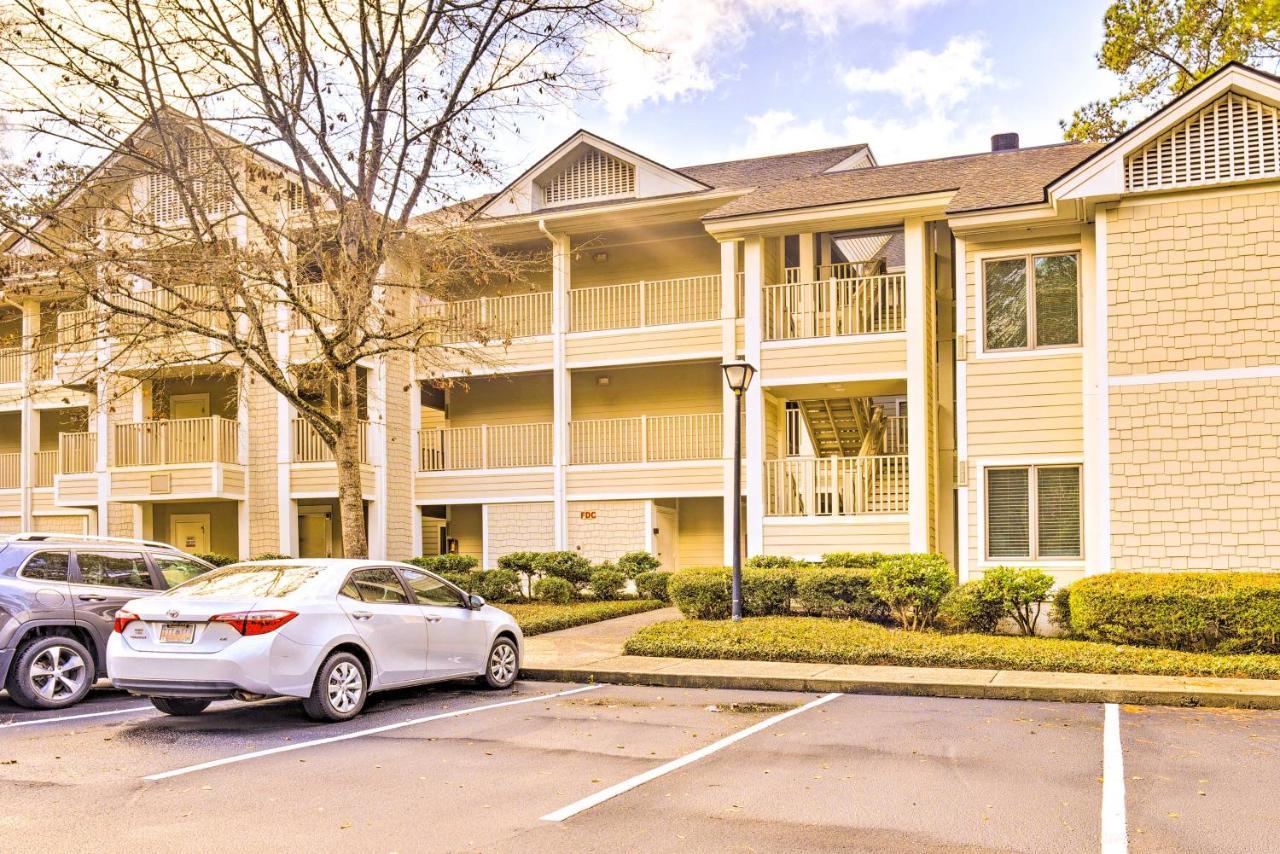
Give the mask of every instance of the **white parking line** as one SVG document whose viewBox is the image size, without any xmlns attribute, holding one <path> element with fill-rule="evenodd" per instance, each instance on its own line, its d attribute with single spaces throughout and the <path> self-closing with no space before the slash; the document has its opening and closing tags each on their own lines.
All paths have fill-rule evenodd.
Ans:
<svg viewBox="0 0 1280 854">
<path fill-rule="evenodd" d="M 563 691 L 462 709 L 398 722 L 346 733 L 340 735 L 295 743 L 209 761 L 147 776 L 142 779 L 149 781 L 158 781 L 216 767 L 311 747 L 354 739 L 439 720 L 458 717 L 478 712 L 503 708 L 547 700 L 553 698 L 576 694 L 600 688 L 604 685 L 598 683 Z"/>
<path fill-rule="evenodd" d="M 146 704 L 105 711 L 70 715 L 0 723 L 0 728 L 7 728 L 38 725 L 122 714 L 144 710 L 156 711 L 151 704 Z"/>
<path fill-rule="evenodd" d="M 1123 760 L 1119 723 L 1119 710 L 1117 704 L 1109 703 L 1104 705 L 1103 779 L 1101 823 L 1101 854 L 1127 854 L 1127 834 L 1125 810 L 1125 792 Z"/>
<path fill-rule="evenodd" d="M 710 744 L 698 750 L 616 784 L 544 816 L 540 820 L 551 822 L 560 822 L 637 787 L 701 759 L 784 720 L 831 701 L 843 695 L 839 693 L 830 693 L 803 705 L 762 721 Z"/>
</svg>

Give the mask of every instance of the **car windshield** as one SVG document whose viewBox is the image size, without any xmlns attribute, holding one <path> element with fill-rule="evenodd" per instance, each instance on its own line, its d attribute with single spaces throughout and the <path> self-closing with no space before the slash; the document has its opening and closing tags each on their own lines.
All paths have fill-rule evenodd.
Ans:
<svg viewBox="0 0 1280 854">
<path fill-rule="evenodd" d="M 176 595 L 184 597 L 251 598 L 284 597 L 295 592 L 322 572 L 322 567 L 302 564 L 274 565 L 242 565 L 238 564 L 215 569 L 187 581 L 167 591 L 163 595 Z"/>
</svg>

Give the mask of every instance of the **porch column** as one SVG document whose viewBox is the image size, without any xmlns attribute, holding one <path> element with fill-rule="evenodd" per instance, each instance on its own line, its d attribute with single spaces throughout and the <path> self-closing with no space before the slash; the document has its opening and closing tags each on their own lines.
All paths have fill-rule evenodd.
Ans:
<svg viewBox="0 0 1280 854">
<path fill-rule="evenodd" d="M 906 313 L 905 319 L 907 374 L 909 474 L 909 549 L 913 552 L 929 551 L 928 482 L 930 451 L 927 442 L 928 409 L 933 403 L 927 380 L 928 360 L 932 358 L 926 327 L 927 312 L 931 310 L 927 296 L 927 258 L 924 220 L 912 217 L 904 222 Z"/>
<path fill-rule="evenodd" d="M 552 233 L 543 229 L 551 244 L 552 266 L 553 321 L 552 328 L 553 356 L 553 482 L 554 540 L 556 550 L 567 550 L 569 546 L 565 470 L 569 460 L 569 423 L 572 417 L 570 373 L 566 366 L 565 337 L 569 325 L 570 253 L 570 239 L 568 235 Z"/>
<path fill-rule="evenodd" d="M 734 550 L 740 546 L 732 542 L 734 514 L 740 512 L 741 497 L 732 494 L 733 473 L 735 397 L 721 376 L 722 406 L 723 512 L 722 532 L 724 566 L 732 563 Z M 720 242 L 722 323 L 722 362 L 734 361 L 738 357 L 736 336 L 737 268 L 736 260 L 738 243 L 732 241 Z"/>
<path fill-rule="evenodd" d="M 35 482 L 35 454 L 39 447 L 39 431 L 31 392 L 36 381 L 37 351 L 39 332 L 39 303 L 33 300 L 27 300 L 22 303 L 21 336 L 26 351 L 23 355 L 20 368 L 24 389 L 20 405 L 19 483 L 20 487 L 20 524 L 22 530 L 34 530 L 32 490 Z"/>
<path fill-rule="evenodd" d="M 971 338 L 968 325 L 967 249 L 965 239 L 955 238 L 954 276 L 956 350 L 955 354 L 956 410 L 956 482 L 960 484 L 956 490 L 957 520 L 957 552 L 956 562 L 959 580 L 962 584 L 970 579 L 971 563 L 969 526 L 970 522 L 969 505 L 967 382 L 967 347 Z"/>
<path fill-rule="evenodd" d="M 764 426 L 763 387 L 765 378 L 761 363 L 762 345 L 762 315 L 761 306 L 765 259 L 765 238 L 756 237 L 745 240 L 744 249 L 744 358 L 758 370 L 758 375 L 745 394 L 746 413 L 744 458 L 745 474 L 747 552 L 749 556 L 761 553 L 763 546 L 764 488 Z"/>
<path fill-rule="evenodd" d="M 1111 539 L 1109 407 L 1107 227 L 1107 209 L 1098 208 L 1094 225 L 1084 232 L 1080 273 L 1083 306 L 1080 327 L 1082 335 L 1083 413 L 1083 452 L 1082 483 L 1084 514 L 1084 542 L 1086 575 L 1111 571 Z"/>
<path fill-rule="evenodd" d="M 368 393 L 368 420 L 366 453 L 374 472 L 374 497 L 368 509 L 368 521 L 369 557 L 375 559 L 388 559 L 389 488 L 388 481 L 386 426 L 388 418 L 388 356 L 383 355 L 369 370 Z"/>
<path fill-rule="evenodd" d="M 816 235 L 812 233 L 800 233 L 798 237 L 798 261 L 800 281 L 805 282 L 818 280 L 818 259 Z"/>
</svg>

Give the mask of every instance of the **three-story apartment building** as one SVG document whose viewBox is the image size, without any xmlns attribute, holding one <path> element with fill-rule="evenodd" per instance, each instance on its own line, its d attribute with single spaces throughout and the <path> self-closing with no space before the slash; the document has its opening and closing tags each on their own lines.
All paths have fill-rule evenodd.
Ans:
<svg viewBox="0 0 1280 854">
<path fill-rule="evenodd" d="M 998 563 L 1045 566 L 1062 581 L 1109 569 L 1280 568 L 1280 476 L 1273 423 L 1280 377 L 1280 237 L 1280 82 L 1233 64 L 1111 143 L 1018 148 L 1016 135 L 996 135 L 991 152 L 881 167 L 864 145 L 674 169 L 584 131 L 573 135 L 502 190 L 462 209 L 469 223 L 509 250 L 548 252 L 550 263 L 534 280 L 439 308 L 501 329 L 509 344 L 449 342 L 479 356 L 403 382 L 404 366 L 372 362 L 364 368 L 366 512 L 372 553 L 396 558 L 451 549 L 477 555 L 487 567 L 512 550 L 576 549 L 596 561 L 647 548 L 672 567 L 727 562 L 733 512 L 744 513 L 744 552 L 812 557 L 831 551 L 941 551 L 968 577 Z M 173 539 L 181 547 L 249 556 L 266 550 L 320 556 L 339 550 L 334 467 L 321 442 L 273 394 L 232 367 L 144 380 L 125 406 L 102 407 L 94 388 L 59 385 L 58 359 L 38 358 L 23 341 L 55 339 L 70 313 L 52 283 L 0 308 L 0 529 L 49 528 Z M 743 495 L 731 495 L 734 402 L 718 365 L 741 358 L 759 369 L 745 396 Z M 292 329 L 286 351 L 305 359 L 305 329 Z"/>
</svg>

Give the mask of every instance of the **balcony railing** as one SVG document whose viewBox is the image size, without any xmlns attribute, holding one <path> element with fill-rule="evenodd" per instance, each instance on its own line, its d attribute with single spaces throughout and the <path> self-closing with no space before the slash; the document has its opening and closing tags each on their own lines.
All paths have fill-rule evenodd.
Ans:
<svg viewBox="0 0 1280 854">
<path fill-rule="evenodd" d="M 294 418 L 292 429 L 292 461 L 298 463 L 334 462 L 333 453 L 312 425 L 304 419 Z M 368 422 L 361 419 L 358 423 L 358 440 L 360 455 L 360 462 L 367 464 L 369 460 Z"/>
<path fill-rule="evenodd" d="M 97 434 L 89 432 L 59 433 L 59 469 L 61 474 L 79 474 L 92 472 L 96 469 L 97 449 Z"/>
<path fill-rule="evenodd" d="M 766 481 L 765 514 L 772 516 L 852 516 L 866 514 L 902 514 L 908 511 L 908 458 L 904 455 L 884 456 L 812 458 L 786 458 L 765 461 Z"/>
<path fill-rule="evenodd" d="M 441 335 L 441 343 L 457 343 L 475 340 L 481 332 L 491 339 L 531 337 L 550 334 L 552 330 L 553 303 L 551 291 L 538 292 L 447 302 L 437 302 L 424 306 L 423 310 L 432 312 L 441 318 L 445 329 Z"/>
<path fill-rule="evenodd" d="M 818 337 L 896 332 L 904 329 L 905 311 L 905 275 L 896 274 L 860 278 L 832 279 L 815 282 L 800 282 L 766 286 L 762 290 L 763 340 L 786 340 Z"/>
<path fill-rule="evenodd" d="M 238 422 L 217 416 L 201 418 L 147 421 L 117 424 L 113 426 L 114 465 L 118 467 L 153 466 L 187 463 L 239 463 Z"/>
<path fill-rule="evenodd" d="M 54 476 L 58 472 L 59 454 L 57 450 L 35 452 L 35 478 L 34 487 L 52 487 L 54 483 Z"/>
<path fill-rule="evenodd" d="M 434 471 L 547 466 L 551 464 L 553 426 L 550 422 L 506 425 L 485 425 L 455 428 L 431 428 L 419 432 L 419 471 Z"/>
<path fill-rule="evenodd" d="M 715 274 L 574 289 L 570 291 L 570 332 L 630 328 L 718 320 L 721 314 L 721 275 Z"/>
<path fill-rule="evenodd" d="M 0 348 L 0 383 L 13 383 L 20 382 L 22 378 L 22 360 L 23 350 L 19 347 Z"/>
<path fill-rule="evenodd" d="M 85 347 L 96 338 L 96 330 L 95 326 L 97 313 L 93 308 L 84 310 L 60 312 L 57 316 L 57 345 L 59 350 L 67 350 Z"/>
<path fill-rule="evenodd" d="M 215 286 L 204 284 L 194 284 L 163 288 L 154 288 L 111 294 L 110 302 L 123 311 L 111 317 L 111 331 L 118 335 L 132 335 L 140 333 L 149 323 L 145 316 L 181 316 L 197 325 L 214 328 L 222 325 L 222 312 L 217 309 L 219 298 Z M 122 312 L 133 311 L 142 313 L 144 317 L 136 317 Z"/>
<path fill-rule="evenodd" d="M 906 454 L 908 447 L 908 425 L 906 416 L 889 416 L 884 419 L 884 429 L 882 445 L 882 453 L 889 455 Z"/>
<path fill-rule="evenodd" d="M 0 453 L 0 489 L 9 489 L 21 487 L 21 454 L 17 452 Z"/>
<path fill-rule="evenodd" d="M 719 459 L 723 448 L 722 417 L 720 413 L 703 413 L 665 416 L 643 416 L 628 418 L 574 421 L 570 423 L 570 464 L 598 464 L 660 462 L 683 460 Z"/>
</svg>

